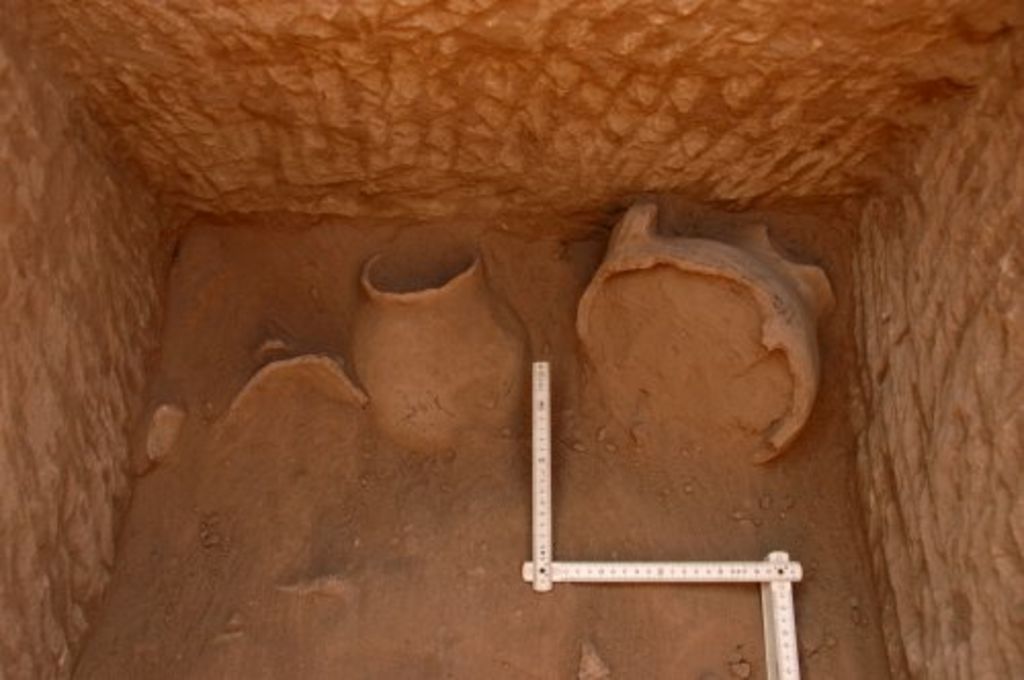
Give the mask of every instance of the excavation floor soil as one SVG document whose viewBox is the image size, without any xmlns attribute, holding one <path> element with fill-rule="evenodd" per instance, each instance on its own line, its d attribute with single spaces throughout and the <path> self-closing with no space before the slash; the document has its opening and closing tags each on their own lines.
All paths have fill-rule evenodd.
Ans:
<svg viewBox="0 0 1024 680">
<path fill-rule="evenodd" d="M 822 387 L 807 429 L 790 450 L 768 465 L 753 465 L 748 457 L 689 448 L 653 424 L 611 419 L 582 367 L 574 326 L 577 301 L 605 251 L 606 230 L 576 240 L 530 239 L 499 228 L 355 225 L 329 220 L 304 225 L 289 216 L 265 217 L 240 225 L 197 223 L 183 239 L 172 271 L 163 347 L 151 388 L 151 408 L 175 403 L 187 413 L 170 451 L 151 464 L 140 432 L 135 464 L 140 476 L 120 539 L 114 578 L 75 673 L 82 678 L 764 678 L 765 671 L 758 588 L 749 586 L 556 586 L 551 594 L 535 594 L 519 575 L 530 550 L 530 479 L 528 394 L 522 393 L 515 427 L 468 432 L 452 450 L 430 454 L 408 452 L 379 431 L 358 393 L 358 366 L 351 366 L 351 337 L 365 299 L 358 280 L 363 263 L 374 253 L 402 248 L 429 254 L 454 239 L 478 243 L 489 284 L 520 318 L 529 338 L 525 356 L 552 361 L 556 556 L 562 559 L 752 560 L 782 549 L 804 564 L 806 577 L 795 589 L 802 661 L 805 678 L 887 678 L 878 614 L 854 491 L 846 377 L 852 363 L 844 232 L 782 219 L 769 229 L 784 245 L 827 268 L 840 303 L 822 331 Z"/>
</svg>

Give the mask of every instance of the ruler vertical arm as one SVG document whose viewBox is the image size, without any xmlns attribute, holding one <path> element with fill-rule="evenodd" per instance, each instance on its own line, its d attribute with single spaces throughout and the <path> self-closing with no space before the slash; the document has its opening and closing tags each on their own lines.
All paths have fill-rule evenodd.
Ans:
<svg viewBox="0 0 1024 680">
<path fill-rule="evenodd" d="M 538 592 L 550 591 L 553 586 L 551 460 L 550 379 L 548 362 L 534 362 L 532 373 L 532 473 L 533 496 L 532 519 L 533 563 L 533 589 Z"/>
<path fill-rule="evenodd" d="M 765 648 L 765 654 L 766 676 L 767 680 L 779 680 L 778 669 L 776 634 L 775 632 L 773 595 L 770 582 L 765 582 L 760 585 Z"/>
<path fill-rule="evenodd" d="M 774 580 L 761 584 L 762 611 L 764 630 L 766 667 L 768 680 L 799 680 L 800 676 L 799 661 L 795 617 L 791 581 Z M 789 563 L 788 552 L 774 552 L 769 554 L 767 561 L 783 567 Z"/>
</svg>

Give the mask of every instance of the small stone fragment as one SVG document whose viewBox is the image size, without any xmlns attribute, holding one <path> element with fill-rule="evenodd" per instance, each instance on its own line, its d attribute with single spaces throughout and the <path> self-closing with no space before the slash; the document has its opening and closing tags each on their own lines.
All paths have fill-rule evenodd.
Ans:
<svg viewBox="0 0 1024 680">
<path fill-rule="evenodd" d="M 607 680 L 611 678 L 611 671 L 605 662 L 601 659 L 591 641 L 584 641 L 581 646 L 580 658 L 578 672 L 578 680 Z"/>
<path fill-rule="evenodd" d="M 239 639 L 244 636 L 244 619 L 239 612 L 235 612 L 229 618 L 220 634 L 216 635 L 213 641 L 218 644 L 231 642 Z"/>
<path fill-rule="evenodd" d="M 854 596 L 849 598 L 848 602 L 850 607 L 851 618 L 854 623 L 860 625 L 865 622 L 865 618 L 860 606 L 860 602 L 858 598 Z"/>
<path fill-rule="evenodd" d="M 730 674 L 734 677 L 747 679 L 751 677 L 752 669 L 751 665 L 747 660 L 742 660 L 738 662 L 729 664 Z"/>
<path fill-rule="evenodd" d="M 177 440 L 186 417 L 186 412 L 182 407 L 172 404 L 162 404 L 155 409 L 151 417 L 146 443 L 146 452 L 149 459 L 154 462 L 161 460 L 171 451 Z"/>
<path fill-rule="evenodd" d="M 200 521 L 199 530 L 200 543 L 203 548 L 208 549 L 217 548 L 223 544 L 224 540 L 219 528 L 220 521 L 219 516 L 214 513 L 204 514 Z"/>
<path fill-rule="evenodd" d="M 226 644 L 244 637 L 244 631 L 240 630 L 227 630 L 215 636 L 213 639 L 213 644 Z"/>
<path fill-rule="evenodd" d="M 277 591 L 303 596 L 318 596 L 334 598 L 350 598 L 354 592 L 354 588 L 345 577 L 340 574 L 331 573 L 302 578 L 294 581 L 277 585 Z"/>
<path fill-rule="evenodd" d="M 262 362 L 267 360 L 280 358 L 290 352 L 288 344 L 284 341 L 278 338 L 268 338 L 262 342 L 256 353 L 257 360 Z"/>
<path fill-rule="evenodd" d="M 640 422 L 641 423 L 634 423 L 629 432 L 634 444 L 640 445 L 644 442 L 649 430 L 648 426 L 644 423 Z"/>
</svg>

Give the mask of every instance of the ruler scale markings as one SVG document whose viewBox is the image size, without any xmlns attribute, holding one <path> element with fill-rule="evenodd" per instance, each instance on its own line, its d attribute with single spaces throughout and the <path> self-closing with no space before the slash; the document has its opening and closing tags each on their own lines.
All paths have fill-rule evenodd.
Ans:
<svg viewBox="0 0 1024 680">
<path fill-rule="evenodd" d="M 771 591 L 773 622 L 773 628 L 775 636 L 775 663 L 780 679 L 799 678 L 799 661 L 796 634 L 795 613 L 792 595 L 792 587 L 790 583 L 774 581 L 768 585 Z M 769 560 L 779 564 L 788 561 L 788 555 L 783 552 L 774 552 L 769 555 Z"/>
<path fill-rule="evenodd" d="M 719 583 L 743 583 L 796 582 L 802 579 L 802 570 L 799 564 L 790 562 L 782 566 L 781 572 L 776 564 L 761 562 L 698 563 L 694 562 L 642 562 L 632 563 L 620 562 L 612 563 L 555 561 L 550 563 L 551 582 L 560 583 L 584 582 Z M 536 567 L 533 562 L 526 562 L 523 567 L 523 579 L 532 583 Z"/>
<path fill-rule="evenodd" d="M 532 423 L 533 465 L 533 572 L 532 577 L 533 589 L 539 593 L 552 590 L 552 528 L 550 387 L 549 366 L 547 362 L 534 362 L 533 367 Z"/>
<path fill-rule="evenodd" d="M 775 619 L 774 592 L 772 588 L 773 584 L 769 582 L 761 583 L 761 600 L 765 645 L 765 659 L 767 680 L 780 680 L 779 675 L 777 652 L 778 648 L 778 642 L 776 634 Z"/>
</svg>

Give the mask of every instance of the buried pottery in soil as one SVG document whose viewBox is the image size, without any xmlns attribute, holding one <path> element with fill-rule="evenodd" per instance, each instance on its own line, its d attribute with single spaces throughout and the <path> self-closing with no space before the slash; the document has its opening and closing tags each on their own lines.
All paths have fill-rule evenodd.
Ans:
<svg viewBox="0 0 1024 680">
<path fill-rule="evenodd" d="M 1024 464 L 1024 238 L 1024 17 L 1021 2 L 753 3 L 640 1 L 625 3 L 361 3 L 10 2 L 0 16 L 0 559 L 0 678 L 366 678 L 765 677 L 764 647 L 752 589 L 591 588 L 535 597 L 517 574 L 530 542 L 528 395 L 466 418 L 480 431 L 423 429 L 413 448 L 456 452 L 416 456 L 398 440 L 394 385 L 373 378 L 368 353 L 400 361 L 425 340 L 352 350 L 370 301 L 359 280 L 365 262 L 401 242 L 439 253 L 439 230 L 480 246 L 487 284 L 514 310 L 530 340 L 519 375 L 526 386 L 529 358 L 550 360 L 559 554 L 566 558 L 748 559 L 783 549 L 809 568 L 796 600 L 805 678 L 1017 678 L 1024 667 Z M 635 196 L 658 202 L 659 248 L 700 236 L 759 262 L 775 284 L 693 270 L 692 249 L 653 266 L 600 274 L 580 308 L 614 225 Z M 772 242 L 827 272 L 837 305 L 826 315 L 812 273 L 782 262 L 746 224 L 768 223 Z M 781 281 L 788 292 L 778 310 L 757 295 Z M 506 410 L 520 412 L 499 429 L 480 420 Z M 766 322 L 794 341 L 766 344 Z M 786 451 L 767 466 L 748 461 Z"/>
<path fill-rule="evenodd" d="M 363 268 L 362 283 L 367 299 L 358 320 L 353 341 L 354 367 L 369 396 L 371 413 L 380 429 L 398 443 L 417 452 L 438 452 L 452 448 L 462 434 L 472 430 L 505 428 L 513 424 L 518 413 L 525 360 L 524 337 L 520 322 L 487 284 L 483 263 L 477 254 L 460 248 L 455 252 L 413 263 L 402 256 L 385 254 L 372 257 Z"/>
<path fill-rule="evenodd" d="M 819 379 L 817 319 L 833 305 L 830 284 L 820 268 L 789 262 L 774 249 L 763 227 L 742 228 L 719 240 L 662 236 L 657 233 L 658 209 L 654 204 L 639 204 L 631 208 L 616 227 L 604 261 L 580 301 L 576 325 L 590 365 L 615 416 L 628 423 L 651 422 L 678 430 L 689 447 L 718 452 L 750 452 L 761 462 L 781 453 L 800 432 L 813 406 Z"/>
</svg>

